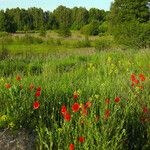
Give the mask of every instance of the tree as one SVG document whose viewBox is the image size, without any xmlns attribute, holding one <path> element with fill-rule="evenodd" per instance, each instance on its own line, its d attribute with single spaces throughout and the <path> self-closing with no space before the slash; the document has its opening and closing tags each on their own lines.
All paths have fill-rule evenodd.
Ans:
<svg viewBox="0 0 150 150">
<path fill-rule="evenodd" d="M 10 9 L 6 9 L 5 15 L 6 17 L 6 32 L 15 33 L 17 29 L 17 26 L 14 20 L 12 11 Z"/>
<path fill-rule="evenodd" d="M 89 16 L 88 15 L 88 10 L 87 12 L 86 8 L 80 7 L 79 8 L 75 7 L 74 9 L 73 7 L 72 14 L 72 21 L 73 19 L 72 24 L 72 28 L 74 29 L 78 29 L 78 30 L 82 28 L 84 25 L 88 24 L 88 20 Z"/>
<path fill-rule="evenodd" d="M 28 11 L 29 17 L 30 19 L 30 23 L 33 24 L 33 29 L 38 30 L 45 28 L 44 27 L 44 13 L 42 9 L 41 8 L 37 8 L 33 7 L 34 8 L 29 8 Z"/>
<path fill-rule="evenodd" d="M 105 20 L 105 16 L 106 14 L 104 10 L 100 10 L 95 8 L 91 8 L 89 11 L 89 22 L 91 22 L 95 20 L 99 21 L 100 22 Z"/>
<path fill-rule="evenodd" d="M 140 23 L 147 22 L 149 19 L 149 11 L 147 5 L 147 4 L 149 0 L 115 0 L 114 3 L 112 3 L 110 11 L 109 19 L 112 26 L 121 23 L 128 21 L 136 20 L 140 22 Z"/>
<path fill-rule="evenodd" d="M 0 13 L 0 31 L 6 31 L 6 18 L 5 14 L 3 10 L 1 10 Z"/>
<path fill-rule="evenodd" d="M 71 18 L 71 9 L 70 9 L 66 7 L 61 5 L 62 6 L 57 7 L 54 11 L 53 13 L 56 18 L 56 20 L 57 20 L 60 27 L 60 28 L 64 27 L 69 28 L 71 25 L 71 21 L 72 23 Z"/>
<path fill-rule="evenodd" d="M 147 47 L 147 41 L 144 37 L 145 35 L 146 37 L 148 32 L 149 33 L 150 28 L 147 24 L 149 20 L 149 10 L 147 6 L 147 4 L 149 0 L 115 0 L 113 4 L 112 2 L 109 18 L 111 32 L 115 37 L 116 41 L 120 43 L 128 46 L 142 48 Z"/>
</svg>

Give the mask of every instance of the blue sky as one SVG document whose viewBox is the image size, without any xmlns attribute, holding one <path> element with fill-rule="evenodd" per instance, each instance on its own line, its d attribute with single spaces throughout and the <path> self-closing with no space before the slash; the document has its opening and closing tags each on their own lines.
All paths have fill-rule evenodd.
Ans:
<svg viewBox="0 0 150 150">
<path fill-rule="evenodd" d="M 57 6 L 62 5 L 66 6 L 71 8 L 75 6 L 82 6 L 87 8 L 88 9 L 92 7 L 98 8 L 101 9 L 109 10 L 110 6 L 110 5 L 113 0 L 0 0 L 0 9 L 13 8 L 19 7 L 21 8 L 38 7 L 43 8 L 41 9 L 53 11 Z"/>
</svg>

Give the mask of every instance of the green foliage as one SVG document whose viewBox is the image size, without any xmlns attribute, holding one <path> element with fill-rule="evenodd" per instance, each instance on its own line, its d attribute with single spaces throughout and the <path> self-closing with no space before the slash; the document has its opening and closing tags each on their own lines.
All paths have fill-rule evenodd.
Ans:
<svg viewBox="0 0 150 150">
<path fill-rule="evenodd" d="M 109 26 L 108 22 L 106 22 L 102 23 L 99 27 L 99 36 L 105 35 L 109 30 Z"/>
<path fill-rule="evenodd" d="M 124 23 L 121 25 L 119 25 L 115 33 L 114 33 L 116 41 L 120 44 L 122 44 L 130 47 L 139 48 L 146 48 L 150 47 L 150 42 L 149 44 L 150 38 L 150 23 L 144 23 L 142 24 L 138 22 L 132 21 L 133 22 L 128 22 Z"/>
<path fill-rule="evenodd" d="M 39 35 L 40 36 L 42 37 L 46 37 L 46 31 L 43 29 L 41 29 Z"/>
<path fill-rule="evenodd" d="M 101 51 L 108 50 L 112 48 L 111 42 L 108 38 L 107 40 L 104 36 L 104 38 L 101 38 L 95 42 L 95 47 L 96 51 L 99 51 L 97 52 Z"/>
<path fill-rule="evenodd" d="M 84 40 L 79 40 L 76 42 L 75 42 L 73 46 L 76 48 L 82 48 L 87 47 L 91 47 L 91 43 L 88 36 L 86 35 Z"/>
<path fill-rule="evenodd" d="M 43 43 L 43 42 L 42 38 L 38 37 L 35 37 L 28 34 L 24 35 L 26 36 L 20 37 L 18 42 L 20 43 L 29 44 L 39 44 Z"/>
<path fill-rule="evenodd" d="M 6 18 L 5 14 L 3 10 L 0 10 L 0 32 L 5 31 L 6 31 Z"/>
<path fill-rule="evenodd" d="M 81 33 L 87 35 L 98 35 L 99 31 L 99 22 L 97 21 L 92 21 L 90 24 L 86 25 L 81 28 Z"/>
<path fill-rule="evenodd" d="M 149 36 L 148 38 L 149 30 L 149 22 L 148 24 L 149 18 L 149 10 L 147 6 L 148 0 L 138 0 L 140 1 L 132 0 L 115 0 L 111 7 L 111 10 L 108 18 L 109 20 L 111 35 L 112 33 L 115 37 L 116 41 L 120 44 L 122 44 L 131 47 L 140 48 L 144 48 L 149 47 Z"/>
<path fill-rule="evenodd" d="M 88 12 L 86 8 L 80 7 L 79 8 L 75 7 L 72 9 L 72 29 L 78 30 L 82 28 L 82 27 L 88 23 Z"/>
<path fill-rule="evenodd" d="M 71 32 L 69 28 L 65 27 L 62 27 L 62 28 L 57 31 L 57 33 L 60 35 L 58 36 L 67 37 L 71 36 Z"/>
<path fill-rule="evenodd" d="M 66 7 L 61 5 L 60 7 L 59 5 L 59 7 L 55 9 L 53 13 L 57 20 L 60 28 L 65 27 L 65 28 L 69 28 L 71 25 L 71 9 L 67 8 Z"/>
</svg>

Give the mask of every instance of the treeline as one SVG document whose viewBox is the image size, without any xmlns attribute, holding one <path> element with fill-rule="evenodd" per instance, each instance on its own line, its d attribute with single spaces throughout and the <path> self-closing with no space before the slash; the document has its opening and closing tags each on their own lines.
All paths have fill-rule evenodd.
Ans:
<svg viewBox="0 0 150 150">
<path fill-rule="evenodd" d="M 13 32 L 20 31 L 39 30 L 59 29 L 63 28 L 67 28 L 75 30 L 80 30 L 83 26 L 96 21 L 96 22 L 101 23 L 105 21 L 108 13 L 107 11 L 101 10 L 95 8 L 91 8 L 89 11 L 85 8 L 81 7 L 75 7 L 71 9 L 64 6 L 59 6 L 52 12 L 48 11 L 44 11 L 40 8 L 36 8 L 22 9 L 19 8 L 2 10 L 0 12 L 0 31 Z"/>
</svg>

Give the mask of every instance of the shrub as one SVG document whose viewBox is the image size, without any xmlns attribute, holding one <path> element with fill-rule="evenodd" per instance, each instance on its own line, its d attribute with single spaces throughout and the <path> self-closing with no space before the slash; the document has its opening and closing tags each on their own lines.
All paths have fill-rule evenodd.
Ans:
<svg viewBox="0 0 150 150">
<path fill-rule="evenodd" d="M 60 35 L 58 36 L 67 37 L 71 36 L 71 32 L 69 28 L 65 27 L 62 28 L 56 32 Z"/>
<path fill-rule="evenodd" d="M 108 24 L 109 23 L 106 22 L 102 23 L 99 27 L 99 36 L 101 36 L 105 35 L 106 32 L 107 34 L 108 30 Z"/>
<path fill-rule="evenodd" d="M 81 28 L 81 33 L 87 35 L 98 35 L 99 31 L 98 27 L 99 29 L 99 22 L 98 21 L 94 21 L 90 23 L 91 24 L 86 25 Z"/>
<path fill-rule="evenodd" d="M 39 35 L 40 36 L 42 37 L 46 37 L 46 31 L 44 30 L 40 30 Z"/>
<path fill-rule="evenodd" d="M 107 50 L 111 48 L 111 41 L 107 39 L 103 38 L 100 39 L 95 42 L 95 47 L 96 51 L 100 51 Z"/>
<path fill-rule="evenodd" d="M 120 44 L 126 45 L 126 46 L 134 48 L 145 48 L 150 47 L 150 35 L 149 37 L 150 33 L 150 23 L 140 23 L 136 21 L 131 21 L 133 22 L 126 22 L 120 25 L 115 29 L 113 33 L 115 37 L 115 40 Z"/>
</svg>

